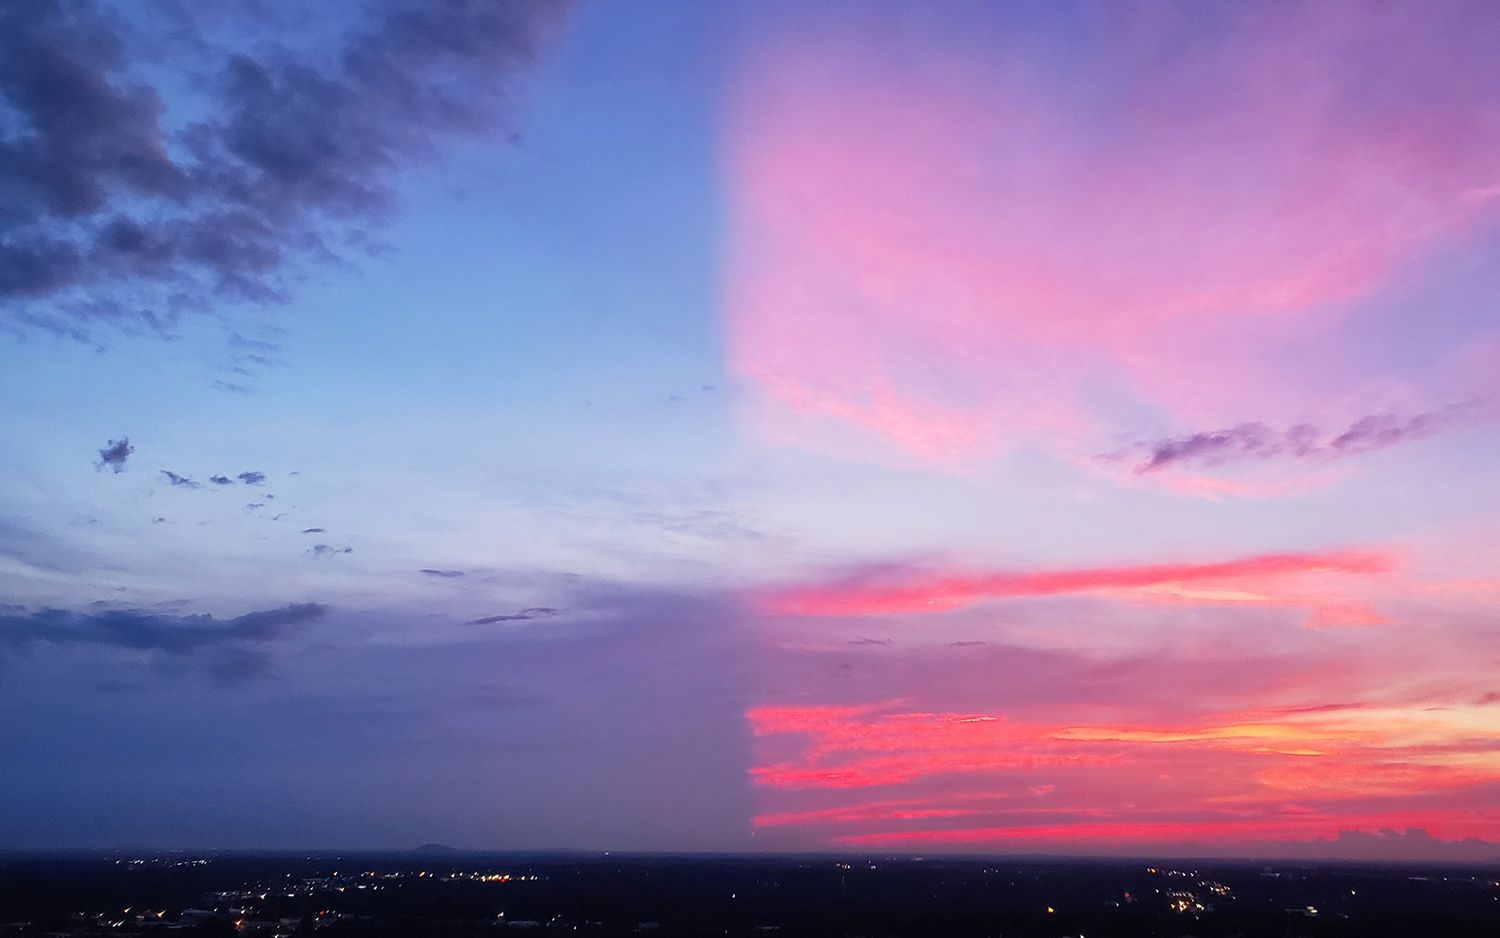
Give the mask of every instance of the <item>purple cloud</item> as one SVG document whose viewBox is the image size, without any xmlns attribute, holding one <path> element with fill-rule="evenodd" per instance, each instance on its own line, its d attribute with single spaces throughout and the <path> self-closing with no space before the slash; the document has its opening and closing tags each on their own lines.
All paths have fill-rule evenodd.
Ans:
<svg viewBox="0 0 1500 938">
<path fill-rule="evenodd" d="M 211 76 L 184 113 L 204 115 L 177 129 L 166 120 L 164 95 L 133 68 L 132 49 L 159 49 L 201 32 L 205 22 L 178 22 L 179 34 L 127 23 L 102 2 L 40 2 L 0 6 L 0 105 L 15 115 L 0 134 L 0 311 L 18 322 L 84 338 L 97 321 L 164 332 L 181 313 L 205 310 L 218 301 L 272 303 L 288 298 L 287 273 L 339 256 L 340 245 L 368 245 L 371 231 L 388 218 L 395 176 L 430 159 L 447 137 L 510 136 L 505 117 L 514 77 L 532 61 L 541 37 L 567 6 L 561 0 L 509 3 L 368 0 L 345 22 L 343 34 L 315 56 L 266 42 L 207 61 L 209 45 L 196 42 L 176 58 Z M 247 35 L 254 26 L 230 14 L 230 26 Z M 197 76 L 181 75 L 179 85 L 194 86 Z"/>
<path fill-rule="evenodd" d="M 1326 436 L 1315 426 L 1300 423 L 1285 430 L 1276 430 L 1259 423 L 1244 423 L 1230 428 L 1144 442 L 1126 450 L 1105 456 L 1109 461 L 1141 456 L 1132 472 L 1145 475 L 1177 465 L 1193 464 L 1213 466 L 1225 463 L 1269 459 L 1275 457 L 1336 459 L 1365 453 L 1428 437 L 1478 416 L 1481 402 L 1469 401 L 1408 417 L 1392 413 L 1368 415 L 1359 419 L 1341 432 Z"/>
<path fill-rule="evenodd" d="M 202 486 L 190 477 L 168 470 L 163 469 L 158 471 L 166 478 L 170 485 L 177 487 L 196 489 Z"/>
<path fill-rule="evenodd" d="M 122 437 L 118 440 L 110 440 L 107 445 L 99 450 L 99 458 L 95 468 L 102 469 L 106 466 L 110 467 L 115 474 L 125 471 L 127 461 L 130 455 L 134 453 L 134 448 L 131 444 L 128 437 Z"/>
<path fill-rule="evenodd" d="M 471 620 L 465 624 L 474 625 L 481 625 L 517 621 L 524 621 L 556 615 L 560 610 L 549 607 L 530 607 L 511 614 L 502 614 L 487 616 Z"/>
</svg>

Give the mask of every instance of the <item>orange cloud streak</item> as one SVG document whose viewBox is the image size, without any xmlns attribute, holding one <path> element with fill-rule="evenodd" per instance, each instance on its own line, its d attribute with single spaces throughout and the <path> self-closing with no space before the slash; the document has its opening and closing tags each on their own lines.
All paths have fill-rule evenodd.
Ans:
<svg viewBox="0 0 1500 938">
<path fill-rule="evenodd" d="M 1151 589 L 1171 600 L 1172 596 L 1162 591 L 1191 584 L 1244 583 L 1328 573 L 1363 575 L 1385 573 L 1394 567 L 1391 556 L 1378 552 L 1344 550 L 1338 551 L 1265 554 L 1221 562 L 1164 564 L 916 577 L 894 584 L 849 583 L 798 587 L 768 593 L 761 604 L 772 613 L 822 616 L 935 612 L 970 607 L 988 599 L 1061 595 L 1074 593 L 1132 591 L 1137 598 L 1151 598 Z M 1345 602 L 1326 603 L 1315 598 L 1303 601 L 1317 609 L 1326 609 L 1333 622 L 1379 614 Z M 1213 595 L 1201 592 L 1194 594 L 1179 592 L 1176 599 L 1195 598 L 1204 601 L 1271 601 L 1274 597 L 1253 593 Z"/>
</svg>

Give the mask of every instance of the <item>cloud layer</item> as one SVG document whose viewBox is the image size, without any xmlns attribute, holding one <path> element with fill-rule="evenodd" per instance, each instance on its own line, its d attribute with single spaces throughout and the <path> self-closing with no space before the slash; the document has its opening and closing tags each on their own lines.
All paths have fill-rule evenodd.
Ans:
<svg viewBox="0 0 1500 938">
<path fill-rule="evenodd" d="M 178 315 L 222 302 L 274 302 L 286 298 L 293 273 L 308 264 L 359 251 L 391 207 L 392 187 L 399 171 L 431 158 L 452 135 L 504 135 L 515 77 L 533 60 L 541 34 L 557 19 L 565 3 L 371 0 L 334 25 L 336 44 L 311 51 L 283 42 L 256 42 L 253 50 L 204 42 L 208 24 L 180 23 L 175 31 L 145 31 L 150 17 L 124 17 L 100 1 L 37 0 L 0 9 L 0 277 L 0 317 L 80 335 L 100 320 L 162 330 Z M 179 61 L 195 64 L 170 80 L 178 88 L 201 81 L 202 93 L 179 116 L 180 96 L 169 97 L 138 68 L 134 56 L 176 44 Z M 257 24 L 246 12 L 228 15 L 228 33 L 255 36 Z"/>
<path fill-rule="evenodd" d="M 33 643 L 102 645 L 179 655 L 227 643 L 262 643 L 282 637 L 289 628 L 323 616 L 328 609 L 317 603 L 299 603 L 273 609 L 251 612 L 228 620 L 205 614 L 184 616 L 128 609 L 84 613 L 55 609 L 0 615 L 0 643 L 16 648 Z"/>
</svg>

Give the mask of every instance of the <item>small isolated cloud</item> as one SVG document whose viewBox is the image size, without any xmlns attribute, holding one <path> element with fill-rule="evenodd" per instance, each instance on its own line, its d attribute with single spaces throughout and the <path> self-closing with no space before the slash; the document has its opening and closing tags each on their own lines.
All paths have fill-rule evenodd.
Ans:
<svg viewBox="0 0 1500 938">
<path fill-rule="evenodd" d="M 245 504 L 245 509 L 252 511 L 266 506 L 264 502 L 253 502 Z"/>
<path fill-rule="evenodd" d="M 465 576 L 465 572 L 458 570 L 450 570 L 427 568 L 422 568 L 417 572 L 429 576 L 443 578 L 457 578 Z"/>
<path fill-rule="evenodd" d="M 265 473 L 258 471 L 246 471 L 238 474 L 237 478 L 246 485 L 259 485 L 264 483 L 266 479 Z"/>
<path fill-rule="evenodd" d="M 99 450 L 99 459 L 96 463 L 96 468 L 101 470 L 107 466 L 116 474 L 125 471 L 127 459 L 135 451 L 128 437 L 122 437 L 118 440 L 110 440 L 105 447 Z"/>
<path fill-rule="evenodd" d="M 473 625 L 483 625 L 503 622 L 522 621 L 548 617 L 556 615 L 560 610 L 550 607 L 530 607 L 515 613 L 492 615 L 471 620 L 466 624 Z"/>
<path fill-rule="evenodd" d="M 222 475 L 213 475 L 209 477 L 209 481 L 214 484 L 221 486 L 234 484 L 233 480 L 226 476 Z"/>
<path fill-rule="evenodd" d="M 201 487 L 199 483 L 187 476 L 181 475 L 172 471 L 163 469 L 159 471 L 167 480 L 172 486 L 196 489 Z"/>
<path fill-rule="evenodd" d="M 326 533 L 326 529 L 319 527 L 310 527 L 302 529 L 301 533 L 304 534 Z"/>
<path fill-rule="evenodd" d="M 308 551 L 316 556 L 332 556 L 352 553 L 352 546 L 336 547 L 327 544 L 319 543 L 310 548 Z"/>
<path fill-rule="evenodd" d="M 859 637 L 861 638 L 850 639 L 846 644 L 862 646 L 887 646 L 894 643 L 890 638 L 881 639 L 869 637 Z"/>
</svg>

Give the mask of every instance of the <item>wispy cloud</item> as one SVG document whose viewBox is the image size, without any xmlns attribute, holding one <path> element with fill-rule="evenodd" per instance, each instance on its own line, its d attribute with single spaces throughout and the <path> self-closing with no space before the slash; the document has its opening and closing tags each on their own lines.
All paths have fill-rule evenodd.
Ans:
<svg viewBox="0 0 1500 938">
<path fill-rule="evenodd" d="M 1382 377 L 1379 365 L 1357 354 L 1337 353 L 1341 368 L 1303 368 L 1286 353 L 1286 337 L 1345 312 L 1350 334 L 1329 334 L 1340 345 L 1359 332 L 1365 303 L 1423 254 L 1475 244 L 1489 231 L 1500 202 L 1471 196 L 1494 187 L 1500 128 L 1487 117 L 1498 69 L 1476 39 L 1499 22 L 1491 4 L 1458 1 L 1435 11 L 1395 8 L 1373 19 L 1354 7 L 1295 4 L 1272 16 L 1245 9 L 1219 18 L 1172 17 L 1149 5 L 1115 5 L 1111 31 L 1078 39 L 1081 67 L 1060 80 L 1050 44 L 1021 24 L 961 15 L 931 17 L 931 31 L 868 31 L 831 16 L 815 29 L 786 29 L 745 57 L 726 102 L 721 155 L 731 228 L 723 280 L 727 364 L 745 383 L 749 416 L 771 438 L 838 455 L 963 467 L 1018 443 L 1064 450 L 1117 423 L 1122 412 L 1097 393 L 1105 380 L 1125 398 L 1182 420 L 1218 422 L 1235 413 L 1290 413 L 1312 393 L 1344 392 Z M 1248 426 L 1179 443 L 1184 452 L 1251 455 L 1296 441 Z M 1412 105 L 1426 95 L 1452 103 L 1436 113 Z M 1163 35 L 1194 53 L 1161 57 Z M 1392 60 L 1404 63 L 1400 83 L 1379 80 Z M 1419 423 L 1389 427 L 1399 436 L 1423 432 Z"/>
<path fill-rule="evenodd" d="M 472 625 L 483 625 L 504 622 L 523 621 L 556 615 L 560 610 L 549 607 L 530 607 L 519 611 L 515 613 L 491 615 L 470 620 L 467 624 Z"/>
<path fill-rule="evenodd" d="M 187 476 L 168 470 L 160 470 L 160 472 L 172 486 L 177 487 L 196 489 L 201 487 L 199 483 Z"/>
<path fill-rule="evenodd" d="M 441 578 L 457 578 L 464 577 L 465 573 L 461 570 L 422 568 L 418 572 L 424 575 Z"/>
<path fill-rule="evenodd" d="M 1373 414 L 1358 419 L 1341 431 L 1326 433 L 1310 424 L 1299 424 L 1279 431 L 1258 423 L 1244 423 L 1229 428 L 1149 441 L 1103 457 L 1107 461 L 1137 460 L 1132 472 L 1146 474 L 1181 465 L 1214 466 L 1233 462 L 1270 459 L 1274 457 L 1334 459 L 1360 454 L 1430 437 L 1483 415 L 1481 402 L 1469 401 L 1409 416 L 1392 413 Z"/>
<path fill-rule="evenodd" d="M 949 573 L 885 567 L 837 581 L 768 590 L 760 596 L 761 607 L 774 614 L 823 615 L 916 614 L 966 608 L 988 600 L 1084 593 L 1116 593 L 1152 602 L 1245 603 L 1309 606 L 1314 612 L 1314 624 L 1349 624 L 1382 620 L 1378 612 L 1350 600 L 1286 589 L 1284 582 L 1315 575 L 1375 575 L 1393 569 L 1392 555 L 1371 551 L 1330 551 L 1295 554 L 1262 554 L 1211 563 L 1166 563 L 1129 566 Z"/>
<path fill-rule="evenodd" d="M 250 485 L 259 485 L 264 483 L 266 479 L 265 473 L 260 471 L 246 471 L 238 474 L 238 479 L 245 484 Z"/>
</svg>

